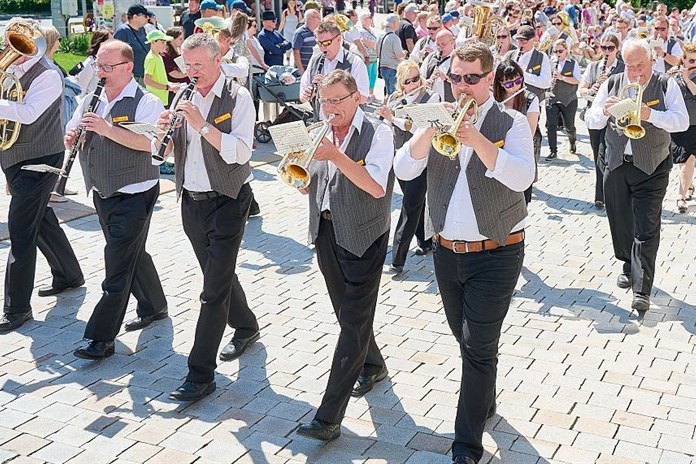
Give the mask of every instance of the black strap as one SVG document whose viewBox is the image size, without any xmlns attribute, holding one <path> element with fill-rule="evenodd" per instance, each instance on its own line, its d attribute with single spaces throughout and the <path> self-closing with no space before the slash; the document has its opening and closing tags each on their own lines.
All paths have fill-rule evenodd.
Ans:
<svg viewBox="0 0 696 464">
<path fill-rule="evenodd" d="M 147 52 L 148 50 L 144 43 L 137 34 L 135 30 L 128 23 L 128 26 L 130 29 L 132 33 L 140 45 L 143 49 L 143 50 Z"/>
<path fill-rule="evenodd" d="M 381 38 L 378 44 L 378 49 L 377 53 L 378 57 L 378 67 L 381 67 L 381 56 L 383 44 L 386 38 L 389 34 L 393 34 L 393 31 L 389 31 Z"/>
</svg>

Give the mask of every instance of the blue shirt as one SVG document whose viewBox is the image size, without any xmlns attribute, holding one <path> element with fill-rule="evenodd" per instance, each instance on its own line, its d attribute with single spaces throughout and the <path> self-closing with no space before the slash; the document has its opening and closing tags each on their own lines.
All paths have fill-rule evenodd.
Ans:
<svg viewBox="0 0 696 464">
<path fill-rule="evenodd" d="M 300 52 L 301 61 L 303 68 L 307 68 L 310 59 L 313 53 L 313 48 L 316 44 L 316 40 L 313 32 L 308 29 L 305 24 L 304 25 L 295 30 L 292 40 L 292 49 L 301 51 Z"/>
<path fill-rule="evenodd" d="M 150 45 L 146 43 L 146 32 L 144 27 L 139 30 L 133 29 L 127 22 L 118 27 L 114 34 L 115 39 L 120 40 L 129 44 L 133 50 L 134 54 L 134 62 L 133 75 L 140 78 L 144 78 L 144 64 L 145 58 L 150 50 Z"/>
<path fill-rule="evenodd" d="M 291 44 L 285 40 L 281 34 L 275 30 L 269 31 L 265 29 L 259 33 L 258 38 L 260 44 L 264 50 L 264 63 L 269 66 L 278 65 L 283 65 L 283 57 L 284 53 L 292 48 Z"/>
</svg>

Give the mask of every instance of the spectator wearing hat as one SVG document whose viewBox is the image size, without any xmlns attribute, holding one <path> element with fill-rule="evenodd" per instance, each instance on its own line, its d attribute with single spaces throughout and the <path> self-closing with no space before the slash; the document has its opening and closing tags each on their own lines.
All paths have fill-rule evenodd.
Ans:
<svg viewBox="0 0 696 464">
<path fill-rule="evenodd" d="M 451 31 L 455 36 L 453 28 L 455 25 L 456 20 L 455 19 L 452 15 L 451 13 L 445 13 L 442 17 L 442 21 L 443 27 Z"/>
<path fill-rule="evenodd" d="M 460 15 L 459 11 L 455 9 L 455 10 L 450 11 L 448 14 L 453 18 L 453 22 L 449 25 L 449 28 L 455 37 L 459 36 L 460 29 L 458 25 L 460 19 Z"/>
<path fill-rule="evenodd" d="M 264 50 L 264 63 L 269 66 L 278 65 L 283 65 L 283 59 L 284 53 L 292 48 L 291 43 L 284 39 L 282 35 L 275 29 L 277 19 L 274 11 L 270 10 L 262 12 L 262 22 L 263 30 L 259 33 L 258 40 Z"/>
<path fill-rule="evenodd" d="M 146 89 L 160 99 L 165 106 L 168 106 L 169 91 L 175 91 L 179 84 L 173 84 L 171 88 L 168 79 L 166 70 L 163 59 L 160 55 L 166 50 L 167 42 L 173 41 L 172 37 L 158 30 L 153 30 L 148 33 L 146 39 L 146 43 L 150 45 L 150 50 L 147 55 L 144 62 L 144 81 Z"/>
<path fill-rule="evenodd" d="M 251 10 L 247 7 L 246 3 L 242 0 L 233 0 L 235 1 L 228 0 L 227 5 L 231 17 L 233 17 L 237 12 L 241 12 L 249 16 L 253 15 L 252 14 Z"/>
<path fill-rule="evenodd" d="M 394 92 L 396 84 L 396 70 L 400 61 L 406 58 L 406 53 L 402 47 L 401 42 L 396 32 L 399 27 L 399 16 L 395 14 L 390 14 L 386 16 L 385 25 L 385 33 L 380 39 L 377 48 L 377 52 L 379 67 L 379 71 L 385 83 L 385 99 Z"/>
<path fill-rule="evenodd" d="M 193 34 L 195 27 L 195 21 L 201 18 L 200 4 L 200 0 L 189 0 L 188 9 L 181 14 L 180 20 L 180 24 L 183 30 L 184 38 L 185 38 Z"/>
<path fill-rule="evenodd" d="M 133 76 L 140 85 L 144 86 L 144 63 L 146 55 L 150 52 L 150 46 L 146 42 L 146 31 L 144 26 L 148 23 L 148 15 L 149 11 L 143 6 L 139 4 L 132 4 L 127 11 L 127 21 L 116 29 L 114 36 L 115 39 L 120 40 L 129 44 L 133 50 L 134 58 Z"/>
<path fill-rule="evenodd" d="M 418 7 L 413 3 L 407 3 L 409 4 L 400 3 L 397 9 L 397 13 L 401 19 L 396 33 L 400 40 L 402 49 L 406 51 L 408 56 L 411 53 L 417 40 L 417 35 L 413 24 L 417 17 Z"/>
<path fill-rule="evenodd" d="M 223 11 L 223 6 L 217 4 L 215 0 L 203 0 L 200 5 L 201 18 L 209 18 L 211 17 L 220 16 L 220 11 Z"/>
</svg>

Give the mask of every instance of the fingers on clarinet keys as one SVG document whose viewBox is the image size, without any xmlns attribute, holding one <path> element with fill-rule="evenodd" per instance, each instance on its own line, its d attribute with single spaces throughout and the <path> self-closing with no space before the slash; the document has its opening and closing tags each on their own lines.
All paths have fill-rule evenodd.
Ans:
<svg viewBox="0 0 696 464">
<path fill-rule="evenodd" d="M 14 314 L 4 314 L 0 319 L 0 332 L 7 332 L 15 330 L 19 328 L 26 322 L 33 319 L 33 316 L 31 311 L 27 312 Z"/>
<path fill-rule="evenodd" d="M 196 401 L 205 397 L 213 393 L 216 389 L 216 385 L 215 381 L 207 383 L 195 383 L 187 380 L 176 390 L 169 394 L 169 399 L 177 401 L 188 402 Z"/>
<path fill-rule="evenodd" d="M 114 341 L 105 342 L 101 341 L 91 341 L 87 347 L 78 349 L 73 352 L 75 356 L 82 359 L 95 360 L 104 359 L 111 356 L 115 353 L 115 346 Z"/>
<path fill-rule="evenodd" d="M 296 432 L 301 435 L 320 440 L 329 441 L 336 439 L 341 435 L 340 424 L 335 424 L 318 419 L 313 419 L 311 423 L 301 425 Z"/>
</svg>

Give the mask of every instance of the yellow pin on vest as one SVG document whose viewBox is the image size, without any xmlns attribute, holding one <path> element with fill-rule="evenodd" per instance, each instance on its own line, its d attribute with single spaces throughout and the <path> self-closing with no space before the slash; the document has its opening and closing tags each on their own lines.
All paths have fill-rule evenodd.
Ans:
<svg viewBox="0 0 696 464">
<path fill-rule="evenodd" d="M 214 119 L 214 123 L 217 124 L 231 118 L 231 113 L 228 112 L 228 113 L 223 114 Z"/>
</svg>

